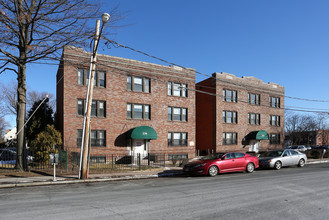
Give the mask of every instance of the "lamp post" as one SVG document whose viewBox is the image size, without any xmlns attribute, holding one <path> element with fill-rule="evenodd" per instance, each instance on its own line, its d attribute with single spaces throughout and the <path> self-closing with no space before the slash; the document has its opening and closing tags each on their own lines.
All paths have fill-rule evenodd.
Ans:
<svg viewBox="0 0 329 220">
<path fill-rule="evenodd" d="M 89 143 L 90 121 L 93 92 L 95 74 L 96 66 L 97 50 L 101 34 L 105 24 L 110 18 L 110 16 L 107 12 L 102 15 L 102 22 L 101 31 L 99 32 L 100 23 L 100 19 L 96 21 L 96 27 L 94 39 L 93 50 L 91 58 L 90 69 L 89 73 L 90 75 L 88 82 L 88 86 L 87 93 L 85 109 L 83 125 L 82 139 L 80 159 L 79 175 L 79 179 L 87 179 L 88 177 L 87 167 L 88 165 L 88 157 L 89 149 L 88 147 Z"/>
</svg>

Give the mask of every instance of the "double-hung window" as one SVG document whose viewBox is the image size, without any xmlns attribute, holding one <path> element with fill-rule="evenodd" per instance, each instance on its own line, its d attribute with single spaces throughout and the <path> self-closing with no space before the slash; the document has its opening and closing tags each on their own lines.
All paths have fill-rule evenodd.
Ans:
<svg viewBox="0 0 329 220">
<path fill-rule="evenodd" d="M 99 87 L 106 87 L 106 73 L 103 71 L 97 71 L 95 72 L 94 81 L 94 86 Z M 90 76 L 90 71 L 85 69 L 78 69 L 78 85 L 88 85 L 88 83 Z"/>
<path fill-rule="evenodd" d="M 236 124 L 237 122 L 237 112 L 231 111 L 223 111 L 223 123 L 231 123 Z"/>
<path fill-rule="evenodd" d="M 270 107 L 276 108 L 280 108 L 280 98 L 278 97 L 271 97 L 270 95 L 269 99 Z"/>
<path fill-rule="evenodd" d="M 237 133 L 233 132 L 224 132 L 223 135 L 223 145 L 232 145 L 237 144 Z"/>
<path fill-rule="evenodd" d="M 151 119 L 150 110 L 150 105 L 142 104 L 138 104 L 128 103 L 127 106 L 127 118 L 130 119 L 142 119 L 147 120 Z"/>
<path fill-rule="evenodd" d="M 127 78 L 127 90 L 130 91 L 134 91 L 141 92 L 150 93 L 150 79 L 145 77 L 141 77 L 133 76 L 128 75 Z"/>
<path fill-rule="evenodd" d="M 260 125 L 260 114 L 252 113 L 248 113 L 248 124 L 255 125 Z"/>
<path fill-rule="evenodd" d="M 187 146 L 187 133 L 185 132 L 169 132 L 168 135 L 168 146 Z"/>
<path fill-rule="evenodd" d="M 230 102 L 235 102 L 236 104 L 237 100 L 237 92 L 236 90 L 224 89 L 223 90 L 223 101 Z"/>
<path fill-rule="evenodd" d="M 250 104 L 256 105 L 260 105 L 260 94 L 258 94 L 248 93 L 248 99 Z"/>
<path fill-rule="evenodd" d="M 171 121 L 187 121 L 187 108 L 170 107 L 168 107 L 168 120 Z"/>
<path fill-rule="evenodd" d="M 278 133 L 271 133 L 270 136 L 270 144 L 280 144 L 280 134 Z"/>
<path fill-rule="evenodd" d="M 168 95 L 173 96 L 187 97 L 188 93 L 187 95 L 187 84 L 172 82 L 168 82 Z"/>
<path fill-rule="evenodd" d="M 91 116 L 94 117 L 104 117 L 106 116 L 105 111 L 106 101 L 97 100 L 93 100 L 92 102 L 91 111 Z M 79 116 L 83 116 L 85 111 L 85 105 L 86 103 L 84 99 L 78 99 L 77 103 L 78 107 L 77 108 L 78 114 Z"/>
<path fill-rule="evenodd" d="M 91 146 L 106 146 L 105 141 L 105 131 L 103 130 L 91 130 L 90 137 L 91 135 Z"/>
<path fill-rule="evenodd" d="M 90 145 L 93 147 L 105 147 L 106 145 L 106 140 L 105 136 L 106 132 L 105 130 L 91 130 L 90 135 Z M 79 129 L 78 131 L 77 129 L 77 143 L 78 147 L 80 147 L 82 143 L 82 134 L 83 130 Z"/>
<path fill-rule="evenodd" d="M 168 160 L 169 160 L 180 159 L 178 160 L 187 159 L 188 158 L 188 154 L 168 154 Z"/>
<path fill-rule="evenodd" d="M 269 118 L 269 124 L 272 126 L 280 126 L 280 116 L 274 115 L 270 115 Z"/>
</svg>

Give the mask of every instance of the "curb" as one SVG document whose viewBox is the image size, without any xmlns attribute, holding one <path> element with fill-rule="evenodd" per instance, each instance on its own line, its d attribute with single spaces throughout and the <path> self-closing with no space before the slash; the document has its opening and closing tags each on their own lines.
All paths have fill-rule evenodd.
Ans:
<svg viewBox="0 0 329 220">
<path fill-rule="evenodd" d="M 318 164 L 325 163 L 329 163 L 329 160 L 321 160 L 319 161 L 309 161 L 305 164 Z"/>
</svg>

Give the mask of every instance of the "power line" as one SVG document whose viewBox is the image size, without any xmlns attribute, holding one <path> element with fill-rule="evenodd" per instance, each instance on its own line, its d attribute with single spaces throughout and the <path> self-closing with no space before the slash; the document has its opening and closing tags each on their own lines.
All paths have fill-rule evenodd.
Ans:
<svg viewBox="0 0 329 220">
<path fill-rule="evenodd" d="M 109 38 L 103 37 L 107 40 L 105 44 L 106 45 L 112 44 L 113 46 L 117 48 L 120 47 L 128 49 L 133 51 L 144 55 L 158 60 L 168 64 L 180 67 L 184 69 L 189 69 L 183 66 L 166 60 L 149 54 L 145 52 L 141 51 L 125 45 L 123 45 L 115 41 L 111 40 L 107 39 Z M 288 96 L 285 95 L 284 97 L 292 99 L 305 101 L 316 102 L 329 102 L 329 100 L 323 100 L 309 99 L 296 97 Z M 206 74 L 198 71 L 194 71 L 198 74 L 212 78 L 213 78 L 220 81 L 221 80 L 217 78 L 212 76 L 213 75 Z M 227 82 L 229 83 L 237 85 L 236 83 L 232 82 Z"/>
<path fill-rule="evenodd" d="M 286 108 L 280 108 L 282 109 L 290 111 L 298 111 L 314 113 L 328 113 L 329 115 L 329 112 L 321 111 L 322 109 L 307 110 L 297 109 L 295 108 L 303 108 L 303 107 L 290 106 L 289 108 L 285 107 Z M 111 65 L 107 65 L 99 63 L 97 64 L 100 66 L 109 67 L 121 71 L 132 74 L 132 75 L 145 77 L 145 75 L 141 74 L 136 74 L 136 72 L 127 70 L 128 69 L 122 69 L 118 67 L 115 67 Z M 165 60 L 148 54 L 134 49 L 123 45 L 124 47 L 132 50 L 146 55 L 164 62 L 168 63 L 172 65 L 178 66 L 184 69 L 189 69 L 171 62 L 165 61 Z M 85 62 L 81 60 L 71 59 L 65 59 L 64 61 L 70 64 L 71 65 L 78 67 Z M 201 90 L 189 88 L 185 88 L 188 90 L 193 90 L 193 91 L 205 94 L 216 96 L 222 98 L 224 97 L 220 94 L 205 92 Z M 148 74 L 147 78 L 148 77 L 153 80 L 160 81 L 164 83 L 168 83 L 168 81 L 159 79 L 160 78 L 154 77 L 150 77 Z M 44 62 L 33 62 L 33 63 L 49 65 L 57 65 L 59 64 Z M 250 104 L 249 100 L 247 100 L 237 99 L 237 102 L 247 103 Z M 268 105 L 267 105 L 260 104 L 255 106 L 261 106 L 270 108 L 274 108 Z M 64 77 L 64 73 L 63 76 L 58 80 L 57 81 L 56 86 Z M 201 87 L 213 89 L 217 88 L 204 86 L 203 85 L 199 87 Z M 305 100 L 312 101 L 320 101 L 324 102 L 324 100 L 317 100 L 305 99 Z M 204 75 L 218 80 L 218 78 L 213 77 L 206 74 L 202 74 Z M 293 98 L 297 99 L 304 100 L 300 98 L 285 96 L 285 97 L 289 98 Z M 120 46 L 121 48 L 121 44 L 116 43 Z M 64 69 L 60 67 L 59 67 L 58 69 Z M 117 73 L 120 74 L 122 73 Z"/>
</svg>

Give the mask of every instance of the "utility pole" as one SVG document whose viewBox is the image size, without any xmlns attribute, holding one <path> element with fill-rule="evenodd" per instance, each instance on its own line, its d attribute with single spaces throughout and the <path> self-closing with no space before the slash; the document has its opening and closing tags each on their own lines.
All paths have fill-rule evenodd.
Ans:
<svg viewBox="0 0 329 220">
<path fill-rule="evenodd" d="M 87 179 L 88 177 L 88 159 L 89 149 L 88 144 L 89 146 L 90 126 L 90 121 L 92 102 L 94 82 L 96 68 L 97 52 L 98 45 L 101 34 L 105 23 L 109 20 L 110 16 L 109 14 L 105 13 L 102 15 L 102 19 L 103 23 L 102 26 L 101 31 L 99 31 L 100 25 L 100 20 L 96 20 L 96 27 L 94 39 L 93 50 L 92 54 L 89 74 L 90 74 L 88 82 L 87 96 L 85 110 L 83 126 L 82 140 L 81 149 L 80 162 L 79 175 L 79 179 Z"/>
</svg>

